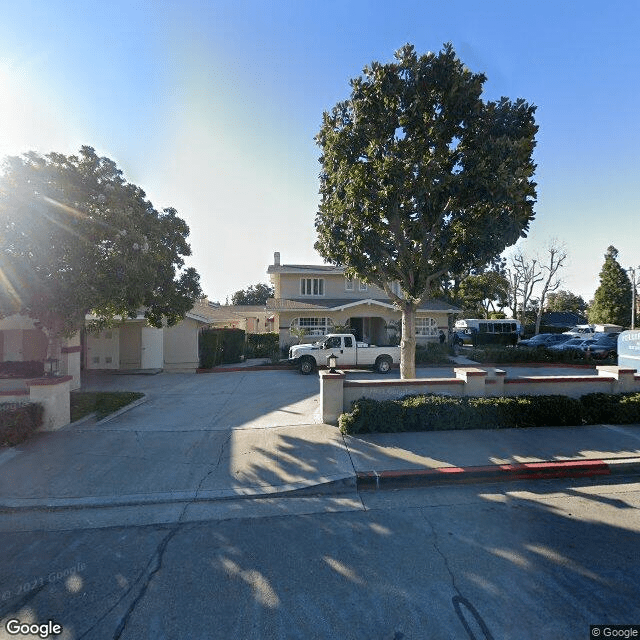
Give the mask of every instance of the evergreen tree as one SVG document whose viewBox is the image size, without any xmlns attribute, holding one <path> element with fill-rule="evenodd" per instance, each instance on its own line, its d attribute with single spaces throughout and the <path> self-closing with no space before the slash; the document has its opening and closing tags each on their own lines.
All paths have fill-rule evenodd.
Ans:
<svg viewBox="0 0 640 640">
<path fill-rule="evenodd" d="M 600 284 L 595 293 L 594 299 L 589 310 L 589 323 L 607 323 L 620 325 L 624 327 L 630 326 L 631 318 L 631 297 L 632 293 L 631 282 L 626 272 L 617 260 L 618 252 L 615 247 L 609 246 L 605 255 L 605 260 L 600 275 Z"/>
</svg>

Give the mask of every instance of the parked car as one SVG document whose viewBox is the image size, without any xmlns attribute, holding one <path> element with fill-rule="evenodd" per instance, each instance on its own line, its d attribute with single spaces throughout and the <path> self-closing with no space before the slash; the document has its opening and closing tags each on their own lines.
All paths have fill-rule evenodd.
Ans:
<svg viewBox="0 0 640 640">
<path fill-rule="evenodd" d="M 553 345 L 548 348 L 552 352 L 565 352 L 572 351 L 581 355 L 585 355 L 585 348 L 596 341 L 591 339 L 576 338 L 574 337 L 559 344 Z"/>
<path fill-rule="evenodd" d="M 553 345 L 561 344 L 571 339 L 572 336 L 561 334 L 556 334 L 544 333 L 542 334 L 538 334 L 529 339 L 520 341 L 517 346 L 524 348 L 549 348 Z"/>
<path fill-rule="evenodd" d="M 591 344 L 587 345 L 584 349 L 585 353 L 590 357 L 601 359 L 617 356 L 617 338 L 603 337 L 596 340 Z"/>
</svg>

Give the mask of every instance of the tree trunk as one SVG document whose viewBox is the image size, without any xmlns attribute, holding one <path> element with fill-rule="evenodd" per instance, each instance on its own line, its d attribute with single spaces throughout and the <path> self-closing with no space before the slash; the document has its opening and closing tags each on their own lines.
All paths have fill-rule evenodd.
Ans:
<svg viewBox="0 0 640 640">
<path fill-rule="evenodd" d="M 415 325 L 416 304 L 411 302 L 405 302 L 402 308 L 402 328 L 401 351 L 401 358 L 400 369 L 401 379 L 415 379 L 415 352 L 416 348 Z"/>
</svg>

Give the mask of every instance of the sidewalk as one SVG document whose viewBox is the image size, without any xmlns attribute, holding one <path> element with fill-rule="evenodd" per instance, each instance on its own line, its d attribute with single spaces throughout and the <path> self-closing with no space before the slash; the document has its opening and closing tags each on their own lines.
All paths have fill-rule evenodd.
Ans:
<svg viewBox="0 0 640 640">
<path fill-rule="evenodd" d="M 102 430 L 68 431 L 44 434 L 33 443 L 0 452 L 0 511 L 170 504 L 322 493 L 337 494 L 357 488 L 366 490 L 458 482 L 473 482 L 621 474 L 640 474 L 640 425 L 571 427 L 380 434 L 343 437 L 335 427 L 323 424 L 239 428 L 231 431 L 157 432 L 110 430 L 107 422 Z"/>
<path fill-rule="evenodd" d="M 452 431 L 346 436 L 345 439 L 357 477 L 357 484 L 360 489 L 377 489 L 457 482 L 479 482 L 621 474 L 640 474 L 640 425 L 593 425 L 577 427 L 552 427 L 520 429 Z"/>
</svg>

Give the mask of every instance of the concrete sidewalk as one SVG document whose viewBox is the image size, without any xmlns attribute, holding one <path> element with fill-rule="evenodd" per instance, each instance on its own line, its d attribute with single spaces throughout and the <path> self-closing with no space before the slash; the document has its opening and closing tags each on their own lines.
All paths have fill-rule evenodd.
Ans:
<svg viewBox="0 0 640 640">
<path fill-rule="evenodd" d="M 481 482 L 507 480 L 640 473 L 640 425 L 595 425 L 575 427 L 551 427 L 520 429 L 453 431 L 346 436 L 345 440 L 357 475 L 358 487 L 362 489 L 377 489 L 438 483 L 463 482 Z"/>
<path fill-rule="evenodd" d="M 271 497 L 317 493 L 334 494 L 361 489 L 434 483 L 640 472 L 640 425 L 545 428 L 489 431 L 462 431 L 366 435 L 358 437 L 343 437 L 336 427 L 313 422 L 319 404 L 317 379 L 284 370 L 240 373 L 219 373 L 214 376 L 164 373 L 153 376 L 88 376 L 88 388 L 142 390 L 147 400 L 119 416 L 96 424 L 72 425 L 58 432 L 44 433 L 17 448 L 0 450 L 0 510 L 6 513 L 38 510 L 157 505 L 184 505 L 250 497 Z"/>
</svg>

